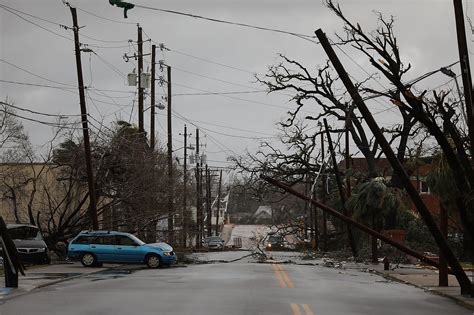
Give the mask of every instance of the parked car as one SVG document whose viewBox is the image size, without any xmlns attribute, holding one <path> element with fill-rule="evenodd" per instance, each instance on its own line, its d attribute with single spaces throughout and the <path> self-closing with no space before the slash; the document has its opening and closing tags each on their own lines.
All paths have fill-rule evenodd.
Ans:
<svg viewBox="0 0 474 315">
<path fill-rule="evenodd" d="M 207 237 L 203 239 L 203 246 L 206 247 L 211 250 L 211 249 L 222 250 L 224 249 L 225 242 L 221 237 L 217 236 L 213 236 L 211 237 Z"/>
<path fill-rule="evenodd" d="M 285 242 L 284 238 L 280 235 L 270 235 L 268 238 L 266 245 L 266 249 L 268 250 L 272 250 L 281 249 L 285 247 Z"/>
<path fill-rule="evenodd" d="M 166 243 L 157 243 L 147 244 L 132 234 L 128 233 L 113 231 L 82 231 L 69 243 L 68 250 L 68 258 L 72 260 L 79 260 L 85 267 L 99 266 L 103 263 L 144 263 L 150 268 L 157 268 L 163 265 L 170 265 L 177 262 L 177 257 L 174 252 L 172 247 Z"/>
<path fill-rule="evenodd" d="M 27 264 L 49 264 L 51 260 L 47 246 L 38 227 L 26 224 L 7 224 L 8 231 L 16 247 L 21 261 Z M 0 251 L 1 253 L 1 246 Z"/>
</svg>

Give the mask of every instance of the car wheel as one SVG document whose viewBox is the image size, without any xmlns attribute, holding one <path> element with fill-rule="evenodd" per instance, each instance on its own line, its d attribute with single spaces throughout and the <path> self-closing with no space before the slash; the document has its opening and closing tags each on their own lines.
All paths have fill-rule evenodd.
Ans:
<svg viewBox="0 0 474 315">
<path fill-rule="evenodd" d="M 96 265 L 97 265 L 97 261 L 96 256 L 90 253 L 84 253 L 81 258 L 81 262 L 83 266 L 88 267 L 92 267 Z"/>
<path fill-rule="evenodd" d="M 149 254 L 146 258 L 146 263 L 149 268 L 153 268 L 154 269 L 159 267 L 162 265 L 162 261 L 160 256 L 155 254 Z"/>
</svg>

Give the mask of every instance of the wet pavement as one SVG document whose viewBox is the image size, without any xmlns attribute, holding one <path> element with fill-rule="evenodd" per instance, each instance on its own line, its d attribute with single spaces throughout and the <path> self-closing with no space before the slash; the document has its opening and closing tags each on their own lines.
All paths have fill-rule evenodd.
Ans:
<svg viewBox="0 0 474 315">
<path fill-rule="evenodd" d="M 467 315 L 472 313 L 448 299 L 430 294 L 416 288 L 387 280 L 377 275 L 355 270 L 341 270 L 319 266 L 269 263 L 265 264 L 257 263 L 238 262 L 234 263 L 199 264 L 181 268 L 143 269 L 136 266 L 127 266 L 101 271 L 67 281 L 48 286 L 8 300 L 4 300 L 0 306 L 0 314 L 142 314 L 183 314 L 202 315 L 282 314 L 286 315 L 305 314 L 326 314 L 330 315 L 351 314 L 416 314 L 427 315 L 448 314 Z"/>
</svg>

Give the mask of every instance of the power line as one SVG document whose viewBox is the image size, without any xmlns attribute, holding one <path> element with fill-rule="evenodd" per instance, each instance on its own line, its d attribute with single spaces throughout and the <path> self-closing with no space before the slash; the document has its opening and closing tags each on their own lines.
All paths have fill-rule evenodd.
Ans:
<svg viewBox="0 0 474 315">
<path fill-rule="evenodd" d="M 91 12 L 87 11 L 76 6 L 76 9 L 81 11 L 90 15 L 98 18 L 104 20 L 111 22 L 122 24 L 135 25 L 137 24 L 134 22 L 127 22 L 115 20 L 103 17 Z"/>
<path fill-rule="evenodd" d="M 140 8 L 158 11 L 168 13 L 200 19 L 206 20 L 208 21 L 231 25 L 239 26 L 244 27 L 266 31 L 280 33 L 294 36 L 314 43 L 318 43 L 314 40 L 315 36 L 302 34 L 297 33 L 288 31 L 270 28 L 258 26 L 253 25 L 244 23 L 236 22 L 213 18 L 182 12 L 173 10 L 169 10 L 157 8 L 135 4 L 135 7 Z"/>
<path fill-rule="evenodd" d="M 21 111 L 24 111 L 39 115 L 50 117 L 66 118 L 69 117 L 75 117 L 82 116 L 79 114 L 53 114 L 41 112 L 36 111 L 16 106 L 15 105 L 0 101 L 0 104 L 14 108 Z"/>
<path fill-rule="evenodd" d="M 239 71 L 247 73 L 254 75 L 256 73 L 251 71 L 243 69 L 217 62 L 207 59 L 199 57 L 186 53 L 174 49 L 166 48 L 165 47 L 166 50 L 189 57 L 199 60 L 209 63 L 214 64 L 219 66 L 228 68 Z"/>
</svg>

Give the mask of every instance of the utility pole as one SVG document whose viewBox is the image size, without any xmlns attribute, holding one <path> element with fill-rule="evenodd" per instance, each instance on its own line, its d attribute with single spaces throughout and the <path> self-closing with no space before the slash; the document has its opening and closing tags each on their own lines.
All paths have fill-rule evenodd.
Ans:
<svg viewBox="0 0 474 315">
<path fill-rule="evenodd" d="M 212 218 L 211 197 L 211 179 L 210 170 L 208 169 L 208 165 L 206 164 L 205 172 L 206 176 L 206 198 L 207 222 L 207 236 L 212 236 Z"/>
<path fill-rule="evenodd" d="M 183 169 L 183 184 L 184 182 L 183 191 L 183 203 L 182 222 L 181 227 L 182 225 L 182 242 L 183 248 L 186 248 L 187 232 L 187 138 L 188 136 L 186 123 L 184 126 L 184 156 Z"/>
<path fill-rule="evenodd" d="M 199 155 L 199 129 L 196 128 L 196 154 L 195 158 L 196 162 L 196 169 L 195 173 L 196 179 L 196 216 L 197 236 L 198 240 L 197 241 L 197 248 L 201 247 L 202 235 L 201 223 L 202 221 L 202 200 L 201 195 L 202 197 L 201 190 L 200 162 Z"/>
<path fill-rule="evenodd" d="M 155 147 L 155 92 L 155 73 L 156 69 L 155 65 L 156 51 L 156 45 L 152 44 L 151 61 L 151 88 L 150 93 L 151 95 L 150 100 L 151 98 L 150 117 L 150 145 L 151 151 L 154 151 Z"/>
<path fill-rule="evenodd" d="M 453 0 L 455 17 L 458 46 L 460 64 L 464 90 L 464 97 L 466 109 L 467 122 L 470 142 L 470 149 L 471 155 L 474 155 L 474 108 L 472 102 L 472 81 L 467 43 L 463 9 L 462 4 L 462 0 Z"/>
<path fill-rule="evenodd" d="M 220 206 L 221 194 L 222 176 L 222 168 L 220 171 L 218 189 L 217 205 L 216 222 L 216 236 L 220 235 L 219 234 L 219 218 Z"/>
<path fill-rule="evenodd" d="M 439 250 L 439 281 L 438 285 L 444 287 L 448 287 L 448 265 L 443 253 Z M 441 232 L 445 238 L 448 236 L 448 220 L 449 218 L 448 209 L 446 209 L 441 201 L 440 201 L 439 224 Z"/>
<path fill-rule="evenodd" d="M 167 145 L 168 153 L 167 157 L 168 161 L 168 181 L 169 185 L 168 187 L 169 191 L 168 196 L 168 241 L 173 244 L 174 230 L 174 224 L 173 220 L 174 212 L 174 193 L 173 172 L 172 149 L 172 121 L 171 117 L 172 113 L 171 75 L 171 67 L 167 65 L 167 100 L 168 104 L 167 119 L 168 142 Z"/>
<path fill-rule="evenodd" d="M 325 163 L 325 156 L 324 139 L 324 135 L 321 131 L 321 151 L 323 167 L 322 186 L 322 203 L 326 205 L 326 189 L 327 179 Z M 326 213 L 324 210 L 322 214 L 323 218 L 323 252 L 327 252 L 328 248 L 327 247 L 327 220 Z"/>
<path fill-rule="evenodd" d="M 364 119 L 391 165 L 394 171 L 416 207 L 421 217 L 425 223 L 456 277 L 460 285 L 462 295 L 474 294 L 474 289 L 470 281 L 455 255 L 447 243 L 430 212 L 419 195 L 418 192 L 412 184 L 406 172 L 385 138 L 378 125 L 360 95 L 357 88 L 349 77 L 347 73 L 333 49 L 326 36 L 321 29 L 317 29 L 316 34 L 322 46 L 332 63 L 335 69 L 359 110 Z"/>
<path fill-rule="evenodd" d="M 351 195 L 351 187 L 350 178 L 348 170 L 349 170 L 351 166 L 350 159 L 350 136 L 349 138 L 350 133 L 349 133 L 351 126 L 352 123 L 351 116 L 352 111 L 350 106 L 349 105 L 347 111 L 346 109 L 345 131 L 345 168 L 346 190 L 346 196 L 348 199 Z"/>
<path fill-rule="evenodd" d="M 77 18 L 76 8 L 70 7 L 71 15 L 72 13 L 75 50 L 76 63 L 77 69 L 78 85 L 80 100 L 81 117 L 86 164 L 88 184 L 89 194 L 89 212 L 94 230 L 98 230 L 99 228 L 97 212 L 97 205 L 94 181 L 89 134 L 87 115 L 87 111 L 85 99 L 84 87 L 82 70 L 81 55 L 79 36 L 79 28 Z"/>
<path fill-rule="evenodd" d="M 326 131 L 326 135 L 328 140 L 328 145 L 333 163 L 333 167 L 338 188 L 342 205 L 342 210 L 344 215 L 348 217 L 348 212 L 345 206 L 346 199 L 345 197 L 345 193 L 343 189 L 342 182 L 337 163 L 334 149 L 329 129 L 326 119 L 323 119 L 324 125 Z M 351 248 L 353 256 L 357 257 L 358 253 L 356 244 L 353 233 L 352 228 L 349 223 L 346 226 L 347 228 L 349 244 Z"/>
<path fill-rule="evenodd" d="M 143 99 L 144 90 L 142 86 L 143 82 L 142 83 L 143 63 L 143 49 L 142 30 L 141 26 L 138 26 L 138 39 L 137 43 L 138 47 L 138 117 L 139 121 L 138 124 L 140 133 L 144 135 L 144 97 Z"/>
</svg>

